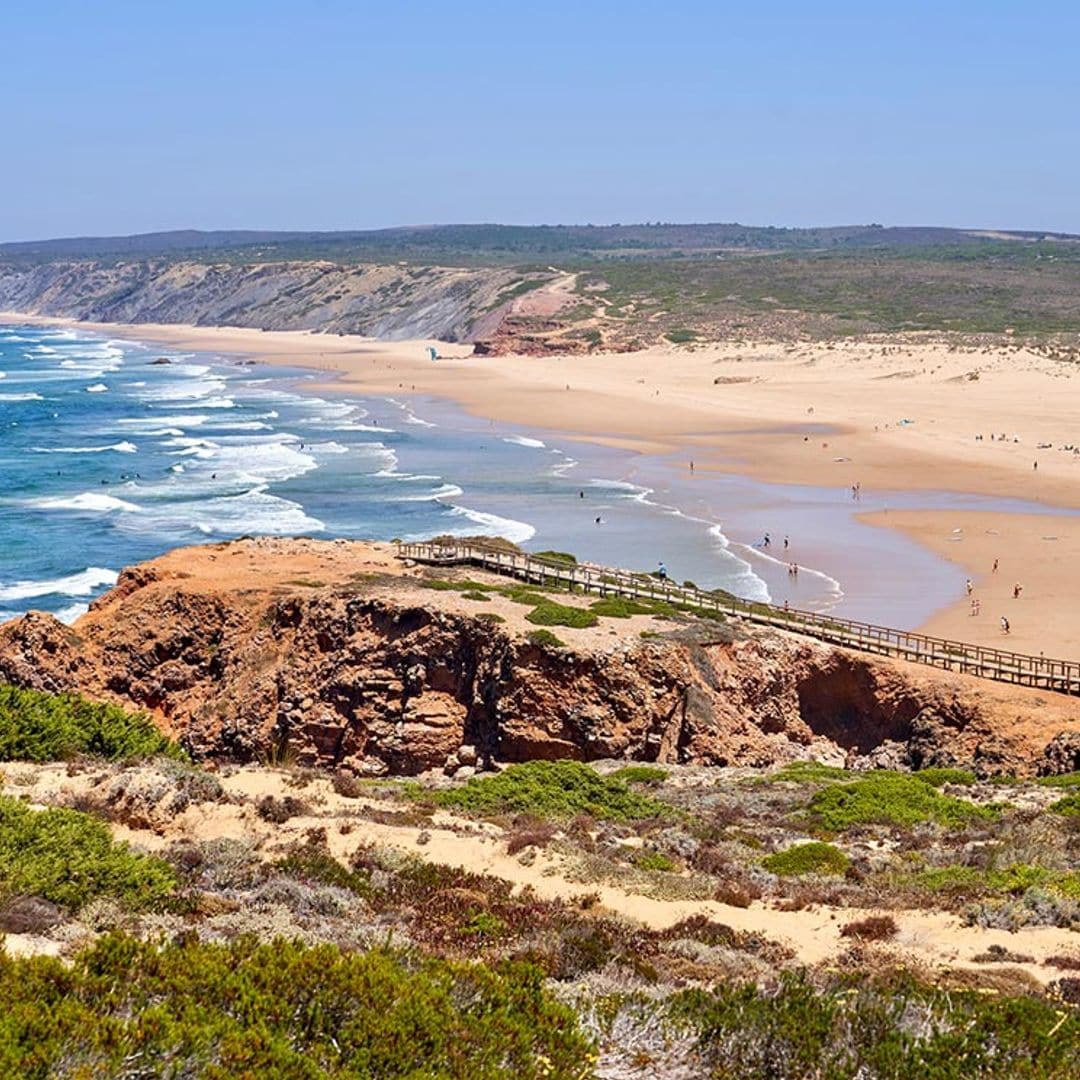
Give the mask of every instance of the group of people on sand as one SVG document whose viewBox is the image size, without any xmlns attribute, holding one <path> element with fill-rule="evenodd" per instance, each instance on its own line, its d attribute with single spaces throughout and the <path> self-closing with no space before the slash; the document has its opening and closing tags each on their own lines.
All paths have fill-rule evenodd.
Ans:
<svg viewBox="0 0 1080 1080">
<path fill-rule="evenodd" d="M 975 586 L 970 576 L 965 583 L 966 592 L 970 600 L 970 616 L 975 617 L 981 615 L 981 600 L 974 595 Z M 999 619 L 1000 628 L 1003 634 L 1009 634 L 1011 630 L 1010 620 L 1006 615 L 1002 614 Z M 1014 599 L 1019 599 L 1024 587 L 1017 581 L 1013 587 L 1012 595 Z M 999 569 L 999 558 L 994 558 L 991 573 L 996 574 Z"/>
</svg>

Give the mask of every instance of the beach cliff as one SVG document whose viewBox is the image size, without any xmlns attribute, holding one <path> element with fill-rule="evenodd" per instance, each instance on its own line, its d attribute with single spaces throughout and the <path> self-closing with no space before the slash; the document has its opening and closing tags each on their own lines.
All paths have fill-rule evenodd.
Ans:
<svg viewBox="0 0 1080 1080">
<path fill-rule="evenodd" d="M 303 540 L 245 540 L 177 551 L 127 571 L 73 628 L 35 612 L 0 628 L 0 680 L 52 691 L 73 691 L 148 711 L 197 758 L 292 761 L 372 775 L 452 771 L 538 758 L 601 758 L 753 766 L 808 757 L 865 767 L 965 766 L 985 775 L 1068 771 L 1080 765 L 1080 710 L 1071 699 L 959 677 L 739 625 L 643 616 L 604 619 L 591 628 L 558 630 L 566 645 L 555 644 L 526 621 L 528 606 L 496 592 L 477 593 L 473 572 L 465 582 L 400 564 L 389 545 Z"/>
</svg>

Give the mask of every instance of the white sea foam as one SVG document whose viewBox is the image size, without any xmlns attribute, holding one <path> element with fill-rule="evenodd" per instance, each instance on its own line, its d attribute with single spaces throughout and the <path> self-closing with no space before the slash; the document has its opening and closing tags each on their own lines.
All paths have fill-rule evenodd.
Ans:
<svg viewBox="0 0 1080 1080">
<path fill-rule="evenodd" d="M 90 567 L 79 573 L 51 580 L 27 581 L 16 581 L 6 585 L 0 584 L 0 602 L 12 602 L 54 595 L 75 596 L 89 595 L 97 588 L 104 585 L 114 585 L 119 577 L 115 571 L 98 567 Z"/>
<path fill-rule="evenodd" d="M 170 448 L 169 453 L 173 456 L 189 458 L 206 463 L 206 467 L 222 478 L 239 485 L 254 487 L 299 476 L 318 467 L 315 457 L 298 449 L 299 439 L 288 433 L 280 435 L 223 436 L 213 439 L 180 436 L 165 440 L 162 445 Z"/>
<path fill-rule="evenodd" d="M 373 475 L 378 477 L 387 476 L 398 477 L 402 475 L 397 473 L 398 458 L 395 452 L 380 442 L 358 444 L 355 449 L 359 452 L 375 458 L 380 467 Z"/>
<path fill-rule="evenodd" d="M 118 524 L 121 528 L 150 534 L 180 536 L 192 532 L 208 535 L 234 536 L 244 534 L 271 535 L 293 535 L 323 531 L 325 527 L 322 522 L 306 514 L 300 504 L 269 494 L 264 488 L 256 488 L 240 494 L 152 506 L 140 515 L 122 519 Z"/>
<path fill-rule="evenodd" d="M 85 388 L 85 392 L 90 393 L 103 393 L 108 391 L 108 385 L 101 383 L 97 383 Z"/>
<path fill-rule="evenodd" d="M 0 402 L 14 402 L 37 401 L 44 400 L 42 396 L 35 392 L 22 393 L 0 394 Z"/>
<path fill-rule="evenodd" d="M 168 402 L 173 403 L 193 401 L 200 402 L 197 407 L 202 407 L 201 399 L 208 399 L 221 396 L 226 389 L 226 382 L 220 378 L 189 378 L 160 383 L 141 391 L 137 396 L 142 400 L 148 402 Z"/>
<path fill-rule="evenodd" d="M 467 519 L 469 524 L 451 528 L 447 530 L 450 535 L 469 535 L 479 531 L 482 535 L 499 536 L 517 544 L 525 543 L 535 535 L 536 529 L 531 524 L 460 506 L 449 507 L 449 513 L 453 516 Z"/>
<path fill-rule="evenodd" d="M 406 417 L 406 422 L 410 424 L 431 428 L 436 427 L 435 423 L 428 421 L 417 416 L 415 414 L 409 413 Z"/>
<path fill-rule="evenodd" d="M 464 491 L 457 485 L 450 483 L 445 483 L 436 488 L 425 493 L 391 497 L 390 501 L 402 503 L 407 502 L 430 502 L 462 496 Z M 420 478 L 403 474 L 402 479 L 416 480 Z"/>
<path fill-rule="evenodd" d="M 542 449 L 546 448 L 546 444 L 542 441 L 537 439 L 524 436 L 515 435 L 506 437 L 501 440 L 505 443 L 519 445 L 524 447 Z"/>
<path fill-rule="evenodd" d="M 814 604 L 815 610 L 828 611 L 843 599 L 844 594 L 840 582 L 826 573 L 800 563 L 798 568 L 801 579 L 812 578 L 820 582 L 824 590 L 825 597 Z M 772 564 L 777 567 L 787 567 L 790 560 L 779 558 L 755 546 L 747 545 L 740 545 L 750 557 Z"/>
<path fill-rule="evenodd" d="M 117 511 L 134 512 L 141 510 L 139 506 L 121 499 L 98 492 L 85 492 L 74 496 L 63 496 L 31 500 L 25 504 L 35 509 L 48 510 L 70 510 L 86 512 L 100 512 L 104 513 Z"/>
<path fill-rule="evenodd" d="M 346 431 L 369 432 L 383 434 L 396 434 L 396 429 L 386 427 L 381 425 L 365 424 L 358 422 L 349 422 L 330 426 L 327 430 L 344 432 Z M 318 421 L 300 421 L 300 423 L 309 424 L 322 423 Z"/>
<path fill-rule="evenodd" d="M 70 625 L 77 621 L 81 616 L 87 613 L 89 609 L 89 605 L 85 603 L 75 603 L 58 610 L 54 615 L 58 620 L 66 625 Z"/>
<path fill-rule="evenodd" d="M 97 447 L 60 447 L 54 448 L 32 447 L 33 452 L 51 454 L 76 454 L 99 453 L 111 451 L 125 453 L 135 453 L 138 449 L 136 444 L 126 441 L 115 444 Z"/>
<path fill-rule="evenodd" d="M 118 419 L 115 423 L 129 427 L 153 429 L 167 427 L 189 427 L 200 426 L 210 421 L 211 417 L 207 415 L 192 414 L 188 415 L 157 415 L 149 417 L 127 418 Z"/>
</svg>

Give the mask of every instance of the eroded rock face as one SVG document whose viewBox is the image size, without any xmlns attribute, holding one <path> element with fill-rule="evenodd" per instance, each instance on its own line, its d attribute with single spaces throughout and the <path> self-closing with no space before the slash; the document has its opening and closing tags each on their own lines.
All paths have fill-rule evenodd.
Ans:
<svg viewBox="0 0 1080 1080">
<path fill-rule="evenodd" d="M 357 589 L 208 589 L 177 574 L 164 581 L 149 564 L 126 571 L 115 589 L 73 630 L 47 615 L 32 614 L 0 628 L 0 680 L 51 691 L 72 690 L 149 711 L 197 757 L 248 760 L 287 749 L 299 762 L 376 774 L 409 774 L 459 763 L 458 750 L 467 746 L 465 765 L 539 758 L 615 758 L 758 766 L 808 755 L 841 762 L 896 766 L 963 765 L 985 773 L 1075 769 L 1080 721 L 1057 712 L 1042 720 L 1034 704 L 1022 725 L 1001 723 L 1003 706 L 992 685 L 839 650 L 780 634 L 739 634 L 687 626 L 665 639 L 626 638 L 594 651 L 542 647 L 473 617 L 441 609 L 437 592 L 422 604 Z"/>
</svg>

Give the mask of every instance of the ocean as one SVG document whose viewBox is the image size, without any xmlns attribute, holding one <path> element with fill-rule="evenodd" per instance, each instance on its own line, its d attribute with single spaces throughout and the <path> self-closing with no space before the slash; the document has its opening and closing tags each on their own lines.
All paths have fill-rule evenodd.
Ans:
<svg viewBox="0 0 1080 1080">
<path fill-rule="evenodd" d="M 912 627 L 961 593 L 963 574 L 905 539 L 856 521 L 846 490 L 763 485 L 737 476 L 692 474 L 682 464 L 471 417 L 446 401 L 414 397 L 372 398 L 313 391 L 326 373 L 265 366 L 243 359 L 190 353 L 68 329 L 0 324 L 0 622 L 37 608 L 70 622 L 115 581 L 121 568 L 178 546 L 259 534 L 415 540 L 440 534 L 504 536 L 532 550 L 567 550 L 594 561 L 652 571 L 663 561 L 674 578 L 755 598 Z M 882 495 L 865 497 L 858 509 L 935 504 L 933 499 Z M 950 506 L 986 507 L 987 500 L 950 498 Z M 797 581 L 786 572 L 789 560 L 801 564 Z M 768 550 L 760 539 L 772 530 Z"/>
</svg>

